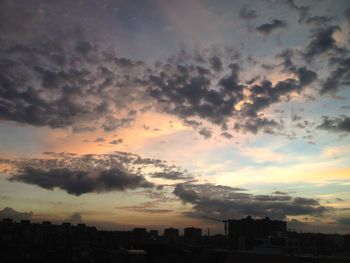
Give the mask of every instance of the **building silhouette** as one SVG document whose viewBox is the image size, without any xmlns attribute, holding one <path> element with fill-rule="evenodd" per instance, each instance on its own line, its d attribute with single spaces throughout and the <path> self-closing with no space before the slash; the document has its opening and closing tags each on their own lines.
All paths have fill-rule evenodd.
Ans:
<svg viewBox="0 0 350 263">
<path fill-rule="evenodd" d="M 202 230 L 199 228 L 192 227 L 188 227 L 184 229 L 184 241 L 190 244 L 198 244 L 201 240 L 202 234 Z"/>
<path fill-rule="evenodd" d="M 164 229 L 164 236 L 158 236 L 158 230 L 152 230 L 148 232 L 146 228 L 135 228 L 130 231 L 99 231 L 95 227 L 82 224 L 75 225 L 65 222 L 59 225 L 47 221 L 40 223 L 32 223 L 28 220 L 23 220 L 16 222 L 11 219 L 4 219 L 0 221 L 0 263 L 27 262 L 33 262 L 38 263 L 45 262 L 99 262 L 103 263 L 124 262 L 146 262 L 150 263 L 163 262 L 199 262 L 203 263 L 218 262 L 299 262 L 317 262 L 322 263 L 335 262 L 344 263 L 350 262 L 350 235 L 338 235 L 307 233 L 298 233 L 294 231 L 286 231 L 286 222 L 266 218 L 262 219 L 254 219 L 248 217 L 240 220 L 228 220 L 228 236 L 220 234 L 202 236 L 201 228 L 191 227 L 184 228 L 184 236 L 179 236 L 179 230 L 175 228 Z"/>
<path fill-rule="evenodd" d="M 229 246 L 231 249 L 242 250 L 253 250 L 254 246 L 257 242 L 255 241 L 268 238 L 269 236 L 282 237 L 287 231 L 286 221 L 275 220 L 271 220 L 267 217 L 262 219 L 254 219 L 250 216 L 247 216 L 246 218 L 238 220 L 227 220 L 228 228 L 228 236 Z"/>
<path fill-rule="evenodd" d="M 175 228 L 168 228 L 164 229 L 164 237 L 173 238 L 175 238 L 179 237 L 179 230 Z"/>
</svg>

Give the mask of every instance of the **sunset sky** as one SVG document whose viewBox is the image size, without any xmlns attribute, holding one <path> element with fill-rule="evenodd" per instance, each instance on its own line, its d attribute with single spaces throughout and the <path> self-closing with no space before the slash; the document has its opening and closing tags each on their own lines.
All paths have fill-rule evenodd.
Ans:
<svg viewBox="0 0 350 263">
<path fill-rule="evenodd" d="M 57 223 L 68 221 L 73 223 L 84 222 L 102 229 L 128 229 L 138 226 L 153 228 L 196 226 L 216 232 L 223 232 L 223 225 L 207 218 L 227 219 L 251 216 L 287 220 L 289 227 L 301 231 L 350 233 L 350 2 L 346 0 L 316 0 L 312 1 L 282 0 L 239 1 L 219 0 L 134 0 L 48 0 L 0 0 L 0 217 L 28 218 L 34 221 L 50 220 Z"/>
</svg>

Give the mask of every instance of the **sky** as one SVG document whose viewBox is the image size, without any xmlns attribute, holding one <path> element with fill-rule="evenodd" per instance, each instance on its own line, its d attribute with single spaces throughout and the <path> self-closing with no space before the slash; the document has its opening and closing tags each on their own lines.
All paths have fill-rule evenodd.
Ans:
<svg viewBox="0 0 350 263">
<path fill-rule="evenodd" d="M 238 219 L 248 216 L 286 220 L 289 228 L 305 232 L 346 233 L 350 232 L 350 25 L 350 3 L 346 0 L 262 0 L 258 1 L 198 0 L 163 1 L 159 0 L 86 0 L 38 1 L 0 0 L 0 217 L 38 221 L 85 223 L 102 229 L 119 230 L 141 227 L 153 228 L 197 226 L 215 233 L 223 233 L 223 225 L 215 220 Z"/>
</svg>

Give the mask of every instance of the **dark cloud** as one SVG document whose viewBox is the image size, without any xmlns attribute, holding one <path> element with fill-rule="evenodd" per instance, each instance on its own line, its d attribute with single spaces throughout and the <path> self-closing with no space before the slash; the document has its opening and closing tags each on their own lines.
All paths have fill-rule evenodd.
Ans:
<svg viewBox="0 0 350 263">
<path fill-rule="evenodd" d="M 331 59 L 330 63 L 334 65 L 335 65 L 336 69 L 330 73 L 330 75 L 324 82 L 320 91 L 320 94 L 323 95 L 327 93 L 334 93 L 338 91 L 341 84 L 342 85 L 349 85 L 350 83 L 350 57 L 346 57 L 342 56 L 343 57 L 336 57 Z"/>
<path fill-rule="evenodd" d="M 305 205 L 319 205 L 319 202 L 317 200 L 309 198 L 296 197 L 293 202 L 294 204 Z"/>
<path fill-rule="evenodd" d="M 350 132 L 350 118 L 345 116 L 343 117 L 337 118 L 323 117 L 323 121 L 317 128 L 326 130 L 334 132 L 346 133 Z"/>
<path fill-rule="evenodd" d="M 160 214 L 169 213 L 173 212 L 173 210 L 167 209 L 150 209 L 146 208 L 140 209 L 131 209 L 131 208 L 127 210 L 137 212 L 143 213 Z"/>
<path fill-rule="evenodd" d="M 211 138 L 212 134 L 212 131 L 210 129 L 206 128 L 202 128 L 199 132 L 200 136 L 201 135 L 206 139 L 207 139 Z"/>
<path fill-rule="evenodd" d="M 210 63 L 213 69 L 218 72 L 221 71 L 222 71 L 223 67 L 223 66 L 222 62 L 220 58 L 216 56 L 215 56 L 210 59 Z"/>
<path fill-rule="evenodd" d="M 243 19 L 247 20 L 251 20 L 257 18 L 258 16 L 256 11 L 252 9 L 248 9 L 250 8 L 246 5 L 245 5 L 240 9 L 239 14 L 239 16 Z"/>
<path fill-rule="evenodd" d="M 102 137 L 99 137 L 95 139 L 94 142 L 103 142 L 106 140 Z"/>
<path fill-rule="evenodd" d="M 197 121 L 193 120 L 184 119 L 183 122 L 184 124 L 190 126 L 195 129 L 202 125 L 202 123 Z"/>
<path fill-rule="evenodd" d="M 199 218 L 210 217 L 220 218 L 224 219 L 229 218 L 241 218 L 250 215 L 258 217 L 267 217 L 283 219 L 289 215 L 321 215 L 331 210 L 328 207 L 320 206 L 317 200 L 299 197 L 293 198 L 287 195 L 254 195 L 245 193 L 241 193 L 242 189 L 237 189 L 225 186 L 218 186 L 210 184 L 199 185 L 187 184 L 180 184 L 175 187 L 174 194 L 180 198 L 184 203 L 191 203 L 193 207 L 192 211 L 187 212 L 186 215 Z"/>
<path fill-rule="evenodd" d="M 344 15 L 350 25 L 350 8 L 349 8 L 344 11 Z"/>
<path fill-rule="evenodd" d="M 293 61 L 295 54 L 294 50 L 286 49 L 276 56 L 282 59 L 283 61 L 282 65 L 284 69 L 284 71 L 292 73 L 298 78 L 300 87 L 303 87 L 310 84 L 315 81 L 317 77 L 317 73 L 311 70 L 304 66 L 299 67 L 295 65 Z"/>
<path fill-rule="evenodd" d="M 119 191 L 123 191 L 128 189 L 145 188 L 149 188 L 155 186 L 149 182 L 142 176 L 128 173 L 117 168 L 99 171 L 98 173 L 90 173 L 86 171 L 76 170 L 71 170 L 67 168 L 45 170 L 37 169 L 30 167 L 26 167 L 17 172 L 18 173 L 9 179 L 12 181 L 17 181 L 37 185 L 43 188 L 50 190 L 57 188 L 64 190 L 69 194 L 73 194 L 78 196 L 85 193 L 96 192 L 104 192 L 116 190 Z"/>
<path fill-rule="evenodd" d="M 8 207 L 3 208 L 5 209 L 0 210 L 0 218 L 10 218 L 16 221 L 23 220 L 31 220 L 33 215 L 33 213 L 31 212 L 21 212 L 17 211 L 12 208 Z"/>
<path fill-rule="evenodd" d="M 261 33 L 265 35 L 268 35 L 275 31 L 279 29 L 287 28 L 287 26 L 286 22 L 278 19 L 273 19 L 270 23 L 266 23 L 256 27 L 256 30 Z"/>
<path fill-rule="evenodd" d="M 115 57 L 115 54 L 89 42 L 63 38 L 57 41 L 43 37 L 40 41 L 28 44 L 14 44 L 1 39 L 0 55 L 3 59 L 0 64 L 0 119 L 38 126 L 47 126 L 55 128 L 73 127 L 74 131 L 82 132 L 91 131 L 91 127 L 103 127 L 107 132 L 127 125 L 135 119 L 136 114 L 130 114 L 129 106 L 135 99 L 135 94 L 145 94 L 145 89 L 137 85 L 146 70 L 142 63 L 132 62 L 127 59 Z M 115 112 L 121 112 L 116 117 Z"/>
<path fill-rule="evenodd" d="M 262 130 L 266 133 L 268 133 L 273 134 L 274 129 L 278 127 L 279 125 L 276 121 L 258 117 L 259 118 L 254 118 L 248 119 L 245 123 L 241 124 L 236 123 L 235 125 L 235 129 L 237 130 L 241 130 L 250 132 L 254 134 L 258 133 L 261 129 Z"/>
<path fill-rule="evenodd" d="M 174 211 L 170 209 L 167 209 L 159 208 L 159 201 L 147 201 L 149 202 L 145 202 L 138 205 L 128 206 L 124 206 L 116 207 L 116 209 L 132 211 L 133 212 L 147 213 L 154 214 L 159 214 L 170 213 Z"/>
<path fill-rule="evenodd" d="M 254 200 L 261 201 L 288 201 L 292 199 L 292 197 L 287 195 L 256 195 L 255 197 L 254 195 Z"/>
<path fill-rule="evenodd" d="M 337 219 L 337 223 L 341 225 L 350 226 L 350 218 L 348 217 L 342 217 Z"/>
<path fill-rule="evenodd" d="M 290 94 L 295 93 L 299 94 L 304 90 L 305 86 L 313 82 L 316 78 L 316 73 L 303 67 L 297 68 L 295 69 L 292 62 L 288 62 L 284 63 L 288 65 L 289 71 L 294 71 L 298 79 L 290 78 L 277 82 L 274 86 L 269 80 L 265 80 L 258 84 L 253 85 L 249 87 L 251 94 L 249 103 L 243 103 L 241 110 L 241 114 L 245 117 L 243 121 L 235 124 L 235 129 L 238 130 L 242 129 L 249 132 L 256 133 L 262 130 L 268 133 L 274 133 L 274 130 L 279 128 L 283 125 L 273 120 L 269 120 L 266 118 L 261 116 L 261 114 L 265 109 L 270 107 L 272 104 L 283 101 L 288 101 L 291 99 Z"/>
<path fill-rule="evenodd" d="M 156 178 L 162 178 L 172 180 L 188 180 L 193 179 L 193 176 L 183 171 L 177 171 L 173 170 L 167 171 L 166 170 L 161 172 L 156 172 L 152 174 L 151 173 L 151 177 Z"/>
<path fill-rule="evenodd" d="M 309 16 L 302 20 L 307 24 L 313 24 L 319 26 L 327 24 L 328 22 L 332 21 L 332 18 L 327 16 Z"/>
<path fill-rule="evenodd" d="M 311 24 L 319 26 L 324 25 L 332 20 L 332 18 L 328 16 L 322 15 L 320 15 L 312 16 L 310 13 L 311 8 L 308 6 L 298 6 L 295 2 L 294 0 L 289 0 L 285 2 L 292 8 L 292 9 L 297 11 L 299 13 L 299 17 L 298 22 L 302 24 Z"/>
<path fill-rule="evenodd" d="M 257 84 L 258 77 L 248 81 L 240 79 L 246 69 L 239 53 L 231 48 L 213 48 L 190 52 L 185 51 L 149 66 L 145 62 L 117 56 L 115 51 L 106 48 L 79 34 L 62 34 L 61 38 L 37 37 L 28 42 L 13 42 L 1 39 L 0 55 L 3 59 L 0 63 L 0 119 L 25 124 L 55 128 L 72 128 L 73 132 L 91 132 L 101 128 L 106 132 L 112 132 L 122 127 L 127 127 L 133 123 L 140 112 L 144 112 L 151 109 L 176 116 L 185 124 L 197 129 L 201 126 L 201 121 L 207 121 L 221 127 L 224 137 L 231 137 L 226 131 L 229 123 L 234 120 L 236 124 L 236 131 L 256 133 L 260 131 L 277 134 L 276 130 L 283 125 L 275 120 L 268 120 L 263 114 L 272 104 L 290 100 L 293 92 L 299 93 L 308 85 L 315 81 L 317 74 L 306 66 L 295 66 L 292 55 L 285 59 L 285 69 L 292 73 L 293 77 L 272 85 L 268 78 Z M 305 56 L 312 57 L 329 48 L 335 48 L 332 33 L 339 29 L 335 26 L 315 31 L 305 52 Z M 338 67 L 325 82 L 321 94 L 336 89 L 340 85 L 347 82 L 348 61 L 338 62 Z M 285 21 L 274 19 L 271 22 L 258 26 L 257 30 L 267 35 L 277 29 L 287 27 Z M 244 5 L 240 11 L 240 18 L 251 20 L 257 17 L 256 12 Z M 206 138 L 210 138 L 210 133 L 204 128 L 199 132 Z M 324 48 L 316 48 L 316 43 L 320 43 Z M 289 5 L 299 8 L 292 0 Z M 242 110 L 235 107 L 243 104 Z"/>
<path fill-rule="evenodd" d="M 123 143 L 123 139 L 121 138 L 117 139 L 115 139 L 109 142 L 111 144 L 117 145 Z"/>
<path fill-rule="evenodd" d="M 319 55 L 331 50 L 337 50 L 336 42 L 334 38 L 333 37 L 333 33 L 341 30 L 339 26 L 328 26 L 326 27 L 322 27 L 316 30 L 315 31 L 311 36 L 311 40 L 306 48 L 304 55 L 307 60 L 310 60 Z"/>
<path fill-rule="evenodd" d="M 177 184 L 173 192 L 176 196 L 177 196 L 184 202 L 193 203 L 200 199 L 199 198 L 199 197 L 195 191 L 190 189 L 189 190 L 185 189 L 184 185 L 182 184 Z"/>
<path fill-rule="evenodd" d="M 233 138 L 233 135 L 227 132 L 222 132 L 221 135 L 222 136 L 227 139 L 229 139 Z"/>
<path fill-rule="evenodd" d="M 288 193 L 281 191 L 275 191 L 271 194 L 280 195 L 288 195 Z"/>
<path fill-rule="evenodd" d="M 272 82 L 266 79 L 257 84 L 242 84 L 239 77 L 242 70 L 240 63 L 227 63 L 222 73 L 218 74 L 213 71 L 213 75 L 201 74 L 198 71 L 194 63 L 189 54 L 185 61 L 182 61 L 181 67 L 171 64 L 161 67 L 159 73 L 150 77 L 149 90 L 150 94 L 158 103 L 158 107 L 160 110 L 179 117 L 185 124 L 197 129 L 200 125 L 199 121 L 191 119 L 193 117 L 208 121 L 216 125 L 220 125 L 223 131 L 227 130 L 228 122 L 235 120 L 235 127 L 236 131 L 240 131 L 254 133 L 261 131 L 278 134 L 274 131 L 281 127 L 283 123 L 278 123 L 274 120 L 268 120 L 262 113 L 275 103 L 288 101 L 292 98 L 290 95 L 296 93 L 301 93 L 305 87 L 313 82 L 316 78 L 317 74 L 305 67 L 296 67 L 291 61 L 288 71 L 293 73 L 296 77 L 282 80 L 273 85 Z M 202 58 L 202 66 L 211 69 L 210 60 L 212 56 L 206 58 Z M 202 128 L 199 133 L 208 139 L 211 134 L 206 128 Z M 238 104 L 242 105 L 239 109 L 235 106 Z M 245 93 L 248 89 L 249 93 Z"/>
<path fill-rule="evenodd" d="M 0 159 L 0 163 L 4 163 L 9 164 L 12 168 L 5 172 L 11 175 L 10 180 L 15 181 L 38 185 L 43 188 L 51 190 L 55 188 L 59 188 L 71 194 L 78 195 L 91 192 L 124 191 L 122 190 L 141 188 L 151 188 L 156 186 L 145 178 L 152 177 L 165 178 L 171 180 L 189 180 L 194 178 L 194 176 L 176 166 L 167 164 L 167 162 L 158 159 L 144 158 L 138 155 L 124 152 L 115 152 L 108 154 L 99 155 L 95 154 L 80 155 L 67 153 L 46 152 L 48 159 Z"/>
<path fill-rule="evenodd" d="M 217 125 L 225 125 L 228 120 L 234 113 L 234 105 L 243 99 L 243 85 L 239 85 L 239 73 L 240 69 L 238 63 L 230 63 L 225 69 L 230 71 L 227 75 L 216 73 L 216 69 L 211 72 L 215 75 L 201 74 L 196 66 L 197 62 L 188 55 L 186 63 L 182 62 L 180 66 L 178 65 L 168 64 L 161 68 L 158 74 L 150 76 L 149 91 L 150 96 L 158 102 L 158 106 L 161 110 L 170 114 L 176 115 L 182 119 L 188 119 L 191 117 L 198 117 Z M 212 68 L 212 55 L 202 59 L 202 67 L 207 68 L 208 70 Z M 213 82 L 214 76 L 219 79 L 218 83 Z"/>
</svg>

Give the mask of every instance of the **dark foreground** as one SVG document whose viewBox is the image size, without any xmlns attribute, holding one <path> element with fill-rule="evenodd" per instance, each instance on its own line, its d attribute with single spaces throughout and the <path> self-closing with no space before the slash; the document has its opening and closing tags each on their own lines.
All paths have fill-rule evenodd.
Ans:
<svg viewBox="0 0 350 263">
<path fill-rule="evenodd" d="M 218 262 L 222 263 L 229 262 L 235 263 L 264 262 L 278 263 L 311 262 L 325 263 L 331 262 L 350 263 L 349 236 L 313 234 L 305 234 L 287 233 L 286 237 L 276 237 L 270 236 L 264 239 L 253 239 L 254 243 L 249 243 L 251 248 L 229 249 L 231 240 L 222 235 L 202 236 L 200 229 L 194 228 L 186 228 L 183 236 L 178 236 L 178 230 L 171 228 L 165 230 L 163 236 L 158 236 L 158 231 L 154 230 L 148 232 L 143 228 L 136 228 L 132 231 L 99 231 L 94 227 L 90 227 L 83 224 L 73 226 L 68 223 L 64 223 L 60 225 L 54 225 L 49 222 L 43 222 L 42 224 L 34 223 L 24 220 L 18 223 L 13 222 L 4 218 L 0 223 L 0 263 L 31 262 L 35 263 L 46 262 L 83 262 L 89 263 L 96 262 L 107 263 L 122 262 L 134 263 L 179 262 L 183 263 L 190 262 Z M 239 237 L 239 245 L 247 245 L 249 240 L 243 237 Z"/>
</svg>

